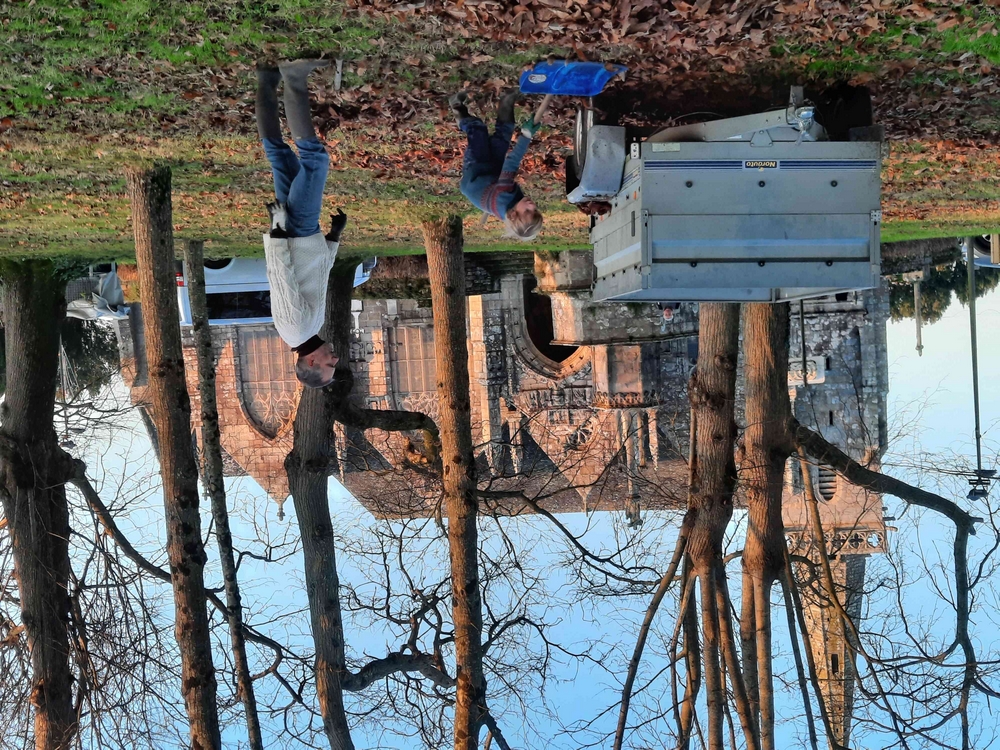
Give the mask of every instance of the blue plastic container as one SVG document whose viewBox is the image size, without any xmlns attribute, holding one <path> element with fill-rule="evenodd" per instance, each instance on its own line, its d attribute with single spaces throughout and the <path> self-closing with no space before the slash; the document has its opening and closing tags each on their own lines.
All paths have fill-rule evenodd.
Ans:
<svg viewBox="0 0 1000 750">
<path fill-rule="evenodd" d="M 520 91 L 526 94 L 553 94 L 565 96 L 589 97 L 598 95 L 613 78 L 627 71 L 627 66 L 617 64 L 589 62 L 555 61 L 538 63 L 531 69 L 522 73 L 520 79 Z"/>
</svg>

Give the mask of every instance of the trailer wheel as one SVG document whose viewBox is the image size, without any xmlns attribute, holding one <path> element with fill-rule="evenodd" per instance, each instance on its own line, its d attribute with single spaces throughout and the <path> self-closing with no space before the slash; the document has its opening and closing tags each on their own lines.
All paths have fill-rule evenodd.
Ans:
<svg viewBox="0 0 1000 750">
<path fill-rule="evenodd" d="M 576 155 L 568 155 L 565 159 L 565 184 L 566 194 L 568 195 L 579 186 L 581 180 L 580 176 L 581 170 L 578 169 Z"/>
<path fill-rule="evenodd" d="M 594 110 L 590 107 L 578 107 L 576 113 L 573 148 L 575 176 L 578 185 L 582 176 L 587 153 L 590 128 L 594 125 Z"/>
</svg>

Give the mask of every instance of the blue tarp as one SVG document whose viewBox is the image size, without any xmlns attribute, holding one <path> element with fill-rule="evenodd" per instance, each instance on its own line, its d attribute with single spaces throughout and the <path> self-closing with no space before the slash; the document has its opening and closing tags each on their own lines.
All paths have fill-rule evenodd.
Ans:
<svg viewBox="0 0 1000 750">
<path fill-rule="evenodd" d="M 520 91 L 526 94 L 550 94 L 587 97 L 598 95 L 613 77 L 628 71 L 625 65 L 590 62 L 554 61 L 537 63 L 531 70 L 523 72 L 520 78 Z"/>
</svg>

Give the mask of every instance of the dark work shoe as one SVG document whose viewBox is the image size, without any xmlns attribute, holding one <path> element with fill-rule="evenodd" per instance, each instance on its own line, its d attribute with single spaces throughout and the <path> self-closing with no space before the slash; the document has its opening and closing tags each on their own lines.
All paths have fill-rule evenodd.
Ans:
<svg viewBox="0 0 1000 750">
<path fill-rule="evenodd" d="M 515 114 L 514 110 L 516 102 L 522 97 L 518 88 L 511 88 L 504 92 L 501 98 L 497 113 L 497 123 L 513 123 L 515 120 Z"/>
<path fill-rule="evenodd" d="M 449 107 L 459 121 L 470 116 L 467 105 L 468 99 L 468 92 L 463 90 L 452 95 L 448 100 Z"/>
<path fill-rule="evenodd" d="M 279 117 L 277 89 L 281 81 L 281 74 L 277 67 L 270 67 L 264 64 L 259 64 L 256 69 L 257 85 L 255 108 L 256 121 L 259 135 L 261 139 L 282 139 Z"/>
<path fill-rule="evenodd" d="M 316 137 L 312 122 L 309 95 L 307 84 L 308 77 L 313 70 L 330 66 L 330 60 L 298 60 L 280 63 L 279 67 L 284 84 L 285 115 L 294 140 L 304 140 Z"/>
</svg>

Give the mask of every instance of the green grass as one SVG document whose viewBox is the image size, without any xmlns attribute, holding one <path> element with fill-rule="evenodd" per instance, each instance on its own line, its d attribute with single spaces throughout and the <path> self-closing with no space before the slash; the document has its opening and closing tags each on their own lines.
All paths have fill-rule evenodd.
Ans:
<svg viewBox="0 0 1000 750">
<path fill-rule="evenodd" d="M 352 216 L 348 245 L 359 253 L 407 253 L 421 250 L 419 219 L 428 212 L 472 213 L 456 189 L 457 174 L 421 173 L 422 164 L 407 153 L 416 146 L 456 148 L 457 134 L 442 133 L 435 102 L 439 92 L 467 81 L 512 80 L 525 63 L 566 50 L 548 46 L 464 39 L 445 30 L 438 39 L 410 32 L 398 20 L 374 18 L 330 0 L 39 0 L 5 4 L 0 26 L 0 120 L 10 115 L 16 129 L 0 138 L 0 253 L 129 257 L 131 242 L 128 207 L 124 198 L 123 166 L 139 157 L 166 159 L 174 166 L 174 211 L 177 239 L 204 238 L 210 254 L 259 254 L 264 203 L 271 198 L 269 172 L 250 130 L 252 66 L 256 60 L 319 53 L 345 58 L 344 98 L 365 84 L 410 97 L 418 113 L 402 122 L 366 128 L 346 122 L 329 136 L 335 157 L 326 205 L 344 207 Z M 908 74 L 915 83 L 925 79 L 962 80 L 972 75 L 936 64 L 969 52 L 1000 62 L 1000 42 L 992 34 L 976 38 L 977 29 L 995 15 L 990 9 L 966 10 L 964 24 L 940 33 L 931 25 L 889 19 L 884 30 L 844 45 L 828 41 L 779 40 L 771 50 L 779 68 L 785 64 L 820 80 L 867 73 L 921 58 L 932 62 Z M 560 185 L 550 176 L 528 176 L 525 186 L 549 218 L 538 249 L 586 247 L 586 221 L 562 200 Z M 957 196 L 946 166 L 927 161 L 902 164 L 900 184 L 892 187 L 903 200 L 947 207 Z M 954 232 L 964 226 L 934 219 L 894 224 L 890 218 L 883 232 L 887 240 Z M 483 229 L 474 219 L 466 223 L 469 249 L 525 248 L 505 241 L 496 221 Z M 1000 201 L 1000 182 L 981 178 L 957 189 L 962 200 Z M 1000 127 L 1000 109 L 978 113 L 983 130 Z M 915 174 L 923 167 L 944 186 Z M 419 69 L 406 60 L 420 59 Z"/>
<path fill-rule="evenodd" d="M 825 79 L 848 78 L 863 74 L 875 75 L 887 71 L 897 76 L 901 66 L 911 84 L 918 85 L 939 81 L 946 83 L 975 83 L 981 75 L 978 69 L 962 70 L 948 69 L 938 63 L 970 52 L 996 64 L 1000 64 L 1000 37 L 989 33 L 979 36 L 979 29 L 993 21 L 1000 27 L 1000 16 L 991 8 L 963 9 L 961 24 L 939 32 L 934 21 L 920 23 L 908 18 L 887 17 L 884 28 L 860 40 L 852 39 L 844 44 L 830 40 L 802 42 L 796 39 L 780 39 L 771 48 L 772 57 L 797 64 L 808 75 Z M 906 71 L 907 63 L 914 65 L 915 69 Z"/>
<path fill-rule="evenodd" d="M 209 256 L 259 256 L 262 252 L 260 237 L 266 215 L 263 205 L 271 199 L 269 170 L 256 140 L 245 136 L 153 138 L 122 135 L 90 139 L 54 134 L 10 141 L 7 150 L 0 151 L 0 182 L 12 185 L 0 195 L 0 210 L 7 219 L 0 227 L 0 255 L 127 259 L 133 253 L 123 167 L 138 155 L 170 162 L 173 168 L 173 205 L 176 240 L 203 239 Z M 438 195 L 428 191 L 437 184 L 413 175 L 394 175 L 384 180 L 346 160 L 336 160 L 327 187 L 327 207 L 343 206 L 351 217 L 343 252 L 360 255 L 421 253 L 420 218 L 430 212 L 456 212 L 467 216 L 466 239 L 468 250 L 587 248 L 586 220 L 561 199 L 559 187 L 549 179 L 529 178 L 529 191 L 540 199 L 548 224 L 539 241 L 528 246 L 505 239 L 497 221 L 480 227 L 477 216 L 444 176 Z M 898 173 L 891 183 L 893 198 L 904 206 L 943 206 L 919 221 L 885 221 L 883 241 L 984 233 L 1000 225 L 987 215 L 950 214 L 946 207 L 958 200 L 966 207 L 973 201 L 1000 201 L 1000 177 L 951 175 L 954 164 L 920 143 L 899 146 L 891 168 Z M 348 154 L 359 148 L 357 132 L 340 132 L 334 156 Z M 399 156 L 399 145 L 388 140 L 367 145 L 372 152 L 388 157 Z"/>
<path fill-rule="evenodd" d="M 943 52 L 962 55 L 967 52 L 971 52 L 984 58 L 994 65 L 1000 64 L 1000 32 L 995 36 L 991 33 L 979 35 L 977 28 L 966 26 L 958 26 L 941 33 Z M 1000 27 L 1000 16 L 994 11 L 986 9 L 992 16 L 992 21 Z"/>
<path fill-rule="evenodd" d="M 206 253 L 217 256 L 262 254 L 260 234 L 266 226 L 265 204 L 272 199 L 270 169 L 256 140 L 236 135 L 211 141 L 193 136 L 171 139 L 101 138 L 94 142 L 61 134 L 16 141 L 0 154 L 0 183 L 11 183 L 12 189 L 0 195 L 0 208 L 8 217 L 0 227 L 0 255 L 66 255 L 127 257 L 131 244 L 130 213 L 125 196 L 124 167 L 138 155 L 168 162 L 172 167 L 174 235 L 178 243 L 191 238 L 206 240 Z M 343 252 L 380 255 L 419 252 L 423 246 L 420 219 L 430 213 L 457 213 L 468 216 L 466 238 L 469 250 L 526 249 L 504 238 L 498 221 L 482 227 L 465 199 L 442 178 L 443 186 L 409 174 L 379 180 L 372 171 L 336 161 L 328 181 L 325 205 L 329 211 L 341 206 L 351 217 Z M 586 246 L 586 220 L 560 198 L 551 185 L 539 185 L 533 190 L 547 216 L 547 229 L 537 247 L 553 250 Z M 334 154 L 351 152 L 353 136 L 345 133 Z M 382 153 L 396 155 L 395 147 L 386 143 Z"/>
<path fill-rule="evenodd" d="M 5 52 L 0 61 L 0 116 L 36 114 L 66 101 L 75 108 L 90 109 L 102 115 L 126 114 L 140 108 L 168 114 L 182 104 L 162 91 L 167 77 L 179 79 L 189 75 L 196 86 L 196 76 L 233 63 L 253 64 L 260 56 L 294 56 L 303 52 L 320 52 L 352 59 L 381 52 L 379 42 L 389 31 L 385 25 L 356 12 L 349 13 L 338 3 L 313 0 L 184 2 L 177 0 L 93 0 L 84 7 L 61 0 L 39 0 L 33 3 L 6 4 L 0 34 Z M 419 46 L 415 41 L 408 45 L 396 38 L 394 50 L 402 55 Z"/>
<path fill-rule="evenodd" d="M 919 221 L 900 221 L 884 224 L 882 229 L 881 238 L 883 243 L 947 237 L 965 237 L 1000 232 L 1000 217 L 995 224 L 975 223 L 964 221 L 950 221 L 939 219 L 931 219 Z"/>
<path fill-rule="evenodd" d="M 391 69 L 392 85 L 399 92 L 417 91 L 427 74 L 427 66 L 418 70 L 403 61 L 415 57 L 448 67 L 440 76 L 447 84 L 515 75 L 522 65 L 551 53 L 564 54 L 568 51 L 548 46 L 522 45 L 515 51 L 502 44 L 460 39 L 432 42 L 407 32 L 400 23 L 380 20 L 330 0 L 93 0 L 83 5 L 64 0 L 39 0 L 5 5 L 0 34 L 0 117 L 37 118 L 68 127 L 135 129 L 137 111 L 146 115 L 139 123 L 144 129 L 166 117 L 188 116 L 194 126 L 204 125 L 196 114 L 211 112 L 211 103 L 182 98 L 185 93 L 205 88 L 216 89 L 222 97 L 247 89 L 256 60 L 316 54 L 346 59 L 343 84 L 346 90 L 366 83 L 385 84 L 385 71 Z M 367 73 L 359 76 L 350 61 L 365 61 Z M 472 64 L 469 60 L 478 54 L 493 58 Z M 214 71 L 223 81 L 206 81 Z"/>
</svg>

